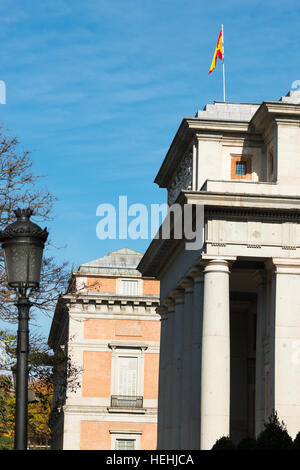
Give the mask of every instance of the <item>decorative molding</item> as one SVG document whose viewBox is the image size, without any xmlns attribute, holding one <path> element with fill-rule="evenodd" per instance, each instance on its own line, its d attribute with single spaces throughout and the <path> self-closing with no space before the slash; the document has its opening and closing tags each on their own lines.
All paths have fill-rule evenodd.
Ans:
<svg viewBox="0 0 300 470">
<path fill-rule="evenodd" d="M 166 298 L 162 303 L 163 305 L 167 307 L 168 311 L 168 315 L 170 313 L 173 313 L 175 308 L 175 304 L 174 300 L 170 297 Z"/>
<path fill-rule="evenodd" d="M 156 308 L 156 313 L 161 316 L 162 321 L 164 319 L 165 319 L 168 313 L 168 309 L 167 306 L 161 305 Z"/>
<path fill-rule="evenodd" d="M 175 304 L 185 303 L 184 302 L 184 289 L 177 288 L 172 290 L 169 293 L 169 298 L 170 296 L 173 300 L 174 298 Z"/>
<path fill-rule="evenodd" d="M 193 174 L 192 170 L 193 166 L 193 152 L 190 150 L 183 158 L 180 162 L 178 169 L 175 172 L 172 179 L 170 184 L 168 187 L 168 204 L 170 205 L 174 203 L 182 189 L 187 190 L 192 190 Z"/>
<path fill-rule="evenodd" d="M 277 274 L 295 274 L 300 275 L 300 259 L 298 258 L 269 258 L 265 263 L 266 270 L 272 273 Z"/>
<path fill-rule="evenodd" d="M 188 277 L 184 277 L 186 278 L 182 278 L 178 283 L 178 288 L 182 289 L 186 292 L 184 293 L 188 292 L 193 291 L 193 279 Z"/>
<path fill-rule="evenodd" d="M 139 430 L 109 430 L 109 433 L 112 434 L 129 434 L 142 435 L 143 433 L 143 431 Z"/>
<path fill-rule="evenodd" d="M 197 266 L 193 266 L 188 269 L 187 274 L 188 276 L 193 278 L 194 284 L 198 282 L 203 282 L 204 278 L 203 273 L 203 266 L 201 265 L 195 265 Z"/>
<path fill-rule="evenodd" d="M 218 207 L 211 207 L 207 206 L 205 212 L 208 217 L 220 217 L 224 216 L 231 217 L 235 219 L 240 218 L 255 218 L 272 220 L 284 219 L 292 221 L 296 220 L 300 221 L 300 210 L 291 210 L 287 209 L 286 211 L 280 210 L 269 209 L 252 208 L 238 208 Z"/>
<path fill-rule="evenodd" d="M 230 273 L 229 268 L 231 264 L 235 261 L 236 257 L 234 257 L 234 260 L 228 260 L 224 258 L 215 257 L 211 257 L 208 259 L 204 259 L 204 274 L 211 273 L 211 272 L 218 273 Z"/>
<path fill-rule="evenodd" d="M 148 344 L 144 343 L 139 343 L 137 342 L 135 343 L 127 340 L 123 342 L 120 341 L 110 342 L 108 345 L 109 348 L 113 350 L 120 349 L 139 349 L 145 351 L 149 346 Z"/>
</svg>

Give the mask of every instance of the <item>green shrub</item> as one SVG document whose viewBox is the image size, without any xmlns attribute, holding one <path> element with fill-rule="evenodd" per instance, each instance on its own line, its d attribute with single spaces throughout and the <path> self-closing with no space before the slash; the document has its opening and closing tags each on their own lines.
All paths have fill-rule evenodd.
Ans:
<svg viewBox="0 0 300 470">
<path fill-rule="evenodd" d="M 235 446 L 234 444 L 229 437 L 224 436 L 220 438 L 216 441 L 216 442 L 212 448 L 212 450 L 235 450 Z"/>
<path fill-rule="evenodd" d="M 238 443 L 237 447 L 237 450 L 257 450 L 257 441 L 253 438 L 248 437 L 243 439 Z"/>
<path fill-rule="evenodd" d="M 261 432 L 257 439 L 257 449 L 268 450 L 283 450 L 291 448 L 293 442 L 287 431 L 284 423 L 282 422 L 280 423 L 276 412 L 273 412 L 268 421 L 265 425 L 265 429 Z"/>
</svg>

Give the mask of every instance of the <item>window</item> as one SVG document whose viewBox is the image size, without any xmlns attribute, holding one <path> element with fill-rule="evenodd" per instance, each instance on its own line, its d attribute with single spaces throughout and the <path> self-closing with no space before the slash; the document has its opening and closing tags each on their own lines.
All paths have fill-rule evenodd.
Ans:
<svg viewBox="0 0 300 470">
<path fill-rule="evenodd" d="M 144 352 L 146 348 L 144 345 L 140 347 L 125 345 L 127 346 L 111 343 L 108 345 L 112 350 L 111 388 L 111 395 L 110 412 L 114 413 L 119 409 L 124 408 L 128 409 L 128 412 L 139 413 L 144 413 L 143 403 L 144 383 Z"/>
<path fill-rule="evenodd" d="M 136 430 L 124 430 L 110 429 L 109 431 L 111 435 L 111 450 L 140 450 L 141 446 L 141 441 L 142 431 L 138 429 Z M 138 423 L 136 427 L 139 427 Z"/>
<path fill-rule="evenodd" d="M 135 448 L 135 440 L 133 439 L 116 439 L 116 450 L 134 450 Z"/>
<path fill-rule="evenodd" d="M 138 361 L 137 357 L 130 357 L 118 356 L 118 395 L 127 396 L 137 396 L 137 387 L 138 365 Z"/>
<path fill-rule="evenodd" d="M 241 162 L 236 162 L 236 175 L 246 175 L 246 170 L 247 170 L 246 166 L 246 162 L 243 162 L 239 161 Z"/>
<path fill-rule="evenodd" d="M 138 281 L 136 280 L 122 280 L 121 287 L 122 285 L 122 295 L 134 296 L 138 295 Z"/>
<path fill-rule="evenodd" d="M 232 156 L 231 159 L 231 179 L 242 179 L 251 180 L 252 178 L 251 157 L 252 156 Z"/>
<path fill-rule="evenodd" d="M 143 397 L 138 395 L 139 386 L 138 381 L 138 357 L 126 356 L 119 356 L 117 359 L 117 387 L 116 394 L 111 394 L 111 407 L 134 409 L 143 407 Z"/>
</svg>

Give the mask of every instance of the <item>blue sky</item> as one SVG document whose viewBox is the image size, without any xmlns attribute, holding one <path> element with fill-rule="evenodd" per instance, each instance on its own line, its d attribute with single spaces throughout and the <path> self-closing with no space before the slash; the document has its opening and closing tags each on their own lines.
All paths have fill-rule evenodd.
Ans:
<svg viewBox="0 0 300 470">
<path fill-rule="evenodd" d="M 0 106 L 0 121 L 9 134 L 19 137 L 22 148 L 32 151 L 36 173 L 45 175 L 43 183 L 58 199 L 54 211 L 54 220 L 48 224 L 53 244 L 62 248 L 53 252 L 60 262 L 65 260 L 75 265 L 103 256 L 108 252 L 126 246 L 144 252 L 151 240 L 99 240 L 96 236 L 96 207 L 103 202 L 117 205 L 119 195 L 128 195 L 128 203 L 161 203 L 166 201 L 166 192 L 152 183 L 183 116 L 192 116 L 207 103 L 222 100 L 221 65 L 219 61 L 213 75 L 208 73 L 221 25 L 224 24 L 227 101 L 258 102 L 277 99 L 289 90 L 293 81 L 300 78 L 299 47 L 300 8 L 297 1 L 239 1 L 233 0 L 206 2 L 195 0 L 87 0 L 83 1 L 49 0 L 2 0 L 0 7 L 0 79 L 5 81 L 7 89 L 7 103 Z M 42 324 L 47 328 L 49 319 Z"/>
</svg>

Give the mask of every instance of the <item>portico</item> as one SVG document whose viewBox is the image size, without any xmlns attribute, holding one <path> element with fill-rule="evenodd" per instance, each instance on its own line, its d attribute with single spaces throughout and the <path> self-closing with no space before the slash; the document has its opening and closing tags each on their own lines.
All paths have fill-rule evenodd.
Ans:
<svg viewBox="0 0 300 470">
<path fill-rule="evenodd" d="M 184 119 L 173 141 L 156 179 L 159 186 L 168 188 L 169 204 L 200 205 L 204 212 L 204 233 L 203 246 L 199 249 L 186 249 L 185 240 L 154 238 L 138 267 L 144 275 L 154 276 L 160 280 L 161 292 L 159 312 L 162 318 L 158 420 L 158 449 L 210 449 L 219 437 L 230 436 L 236 443 L 243 438 L 257 435 L 274 409 L 293 438 L 300 430 L 300 284 L 300 200 L 297 182 L 300 177 L 298 166 L 300 156 L 300 105 L 294 103 L 291 94 L 279 101 L 253 105 L 216 103 L 197 113 L 196 117 Z M 239 176 L 244 170 L 247 174 L 245 178 Z"/>
<path fill-rule="evenodd" d="M 258 435 L 273 408 L 287 426 L 291 435 L 296 435 L 299 428 L 299 401 L 297 392 L 300 388 L 299 357 L 299 315 L 300 305 L 291 301 L 291 289 L 296 292 L 300 289 L 300 260 L 278 259 L 257 259 L 253 261 L 240 258 L 215 256 L 217 257 L 199 261 L 186 277 L 179 281 L 178 288 L 171 290 L 159 310 L 163 316 L 162 331 L 159 407 L 159 449 L 210 449 L 219 437 L 230 435 L 237 442 L 245 437 Z M 184 295 L 181 289 L 185 283 Z"/>
</svg>

